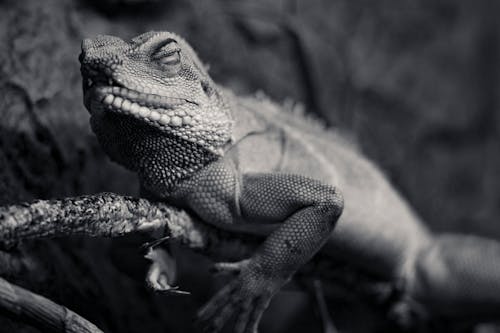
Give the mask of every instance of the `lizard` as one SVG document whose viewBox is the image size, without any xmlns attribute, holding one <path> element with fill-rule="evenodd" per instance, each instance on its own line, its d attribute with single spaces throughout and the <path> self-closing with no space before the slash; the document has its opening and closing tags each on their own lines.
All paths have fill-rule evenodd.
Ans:
<svg viewBox="0 0 500 333">
<path fill-rule="evenodd" d="M 498 318 L 500 301 L 500 244 L 495 240 L 468 235 L 432 233 L 380 169 L 337 132 L 303 116 L 288 112 L 268 100 L 237 96 L 214 82 L 191 46 L 175 33 L 153 31 L 138 36 L 129 41 L 105 35 L 83 40 L 80 58 L 85 105 L 90 114 L 90 125 L 103 149 L 112 160 L 137 173 L 141 187 L 141 196 L 170 203 L 191 213 L 205 223 L 230 232 L 260 235 L 264 239 L 250 257 L 237 262 L 215 264 L 219 270 L 237 273 L 233 279 L 199 310 L 198 316 L 212 331 L 219 331 L 235 316 L 234 332 L 256 332 L 261 317 L 271 300 L 299 269 L 319 253 L 332 259 L 346 262 L 358 271 L 401 284 L 405 294 L 431 311 L 450 316 L 477 314 Z"/>
</svg>

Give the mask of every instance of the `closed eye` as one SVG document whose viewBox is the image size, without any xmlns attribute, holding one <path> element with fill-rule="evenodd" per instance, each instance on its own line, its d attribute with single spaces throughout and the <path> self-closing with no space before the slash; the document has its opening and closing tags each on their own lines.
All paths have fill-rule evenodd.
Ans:
<svg viewBox="0 0 500 333">
<path fill-rule="evenodd" d="M 180 56 L 179 51 L 177 51 L 171 54 L 168 54 L 160 58 L 159 61 L 163 64 L 167 64 L 172 65 L 176 64 L 180 62 Z"/>
<path fill-rule="evenodd" d="M 157 61 L 161 64 L 166 65 L 175 65 L 180 63 L 180 48 L 176 42 L 171 39 L 169 42 L 163 45 L 156 50 L 152 55 L 152 59 Z"/>
</svg>

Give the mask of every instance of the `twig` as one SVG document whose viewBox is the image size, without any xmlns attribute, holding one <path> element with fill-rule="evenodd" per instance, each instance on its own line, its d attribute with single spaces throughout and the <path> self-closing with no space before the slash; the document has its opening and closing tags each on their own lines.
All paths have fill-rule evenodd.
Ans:
<svg viewBox="0 0 500 333">
<path fill-rule="evenodd" d="M 81 235 L 105 237 L 115 237 L 133 232 L 153 230 L 162 227 L 165 223 L 164 214 L 157 208 L 145 200 L 121 196 L 110 193 L 84 196 L 59 200 L 41 200 L 30 203 L 0 207 L 0 241 L 8 246 L 27 239 L 46 238 L 81 234 Z"/>
<path fill-rule="evenodd" d="M 96 326 L 74 312 L 44 297 L 25 289 L 10 283 L 0 277 L 0 307 L 5 310 L 18 317 L 22 317 L 26 318 L 37 326 L 41 326 L 52 332 L 71 333 L 103 333 Z"/>
<path fill-rule="evenodd" d="M 258 243 L 258 238 L 250 236 L 238 236 L 219 230 L 214 227 L 201 223 L 184 211 L 164 203 L 152 201 L 109 193 L 83 196 L 58 200 L 42 200 L 10 206 L 0 207 L 0 243 L 11 246 L 24 240 L 77 235 L 83 235 L 93 237 L 117 237 L 132 233 L 160 231 L 188 247 L 192 249 L 201 251 L 215 258 L 232 259 L 240 259 L 249 255 Z"/>
<path fill-rule="evenodd" d="M 132 232 L 155 230 L 165 225 L 165 214 L 147 201 L 105 193 L 103 194 L 58 200 L 42 200 L 27 204 L 23 204 L 0 207 L 0 242 L 7 246 L 15 244 L 24 240 L 81 234 L 90 236 L 115 237 Z M 103 332 L 94 325 L 82 317 L 63 306 L 59 305 L 44 297 L 8 282 L 0 277 L 0 307 L 15 316 L 27 319 L 36 325 L 44 327 L 51 331 L 66 333 L 78 332 L 82 333 L 93 332 Z M 11 275 L 16 274 L 5 270 L 17 271 L 16 265 L 9 265 L 1 272 Z M 11 262 L 6 254 L 5 262 Z"/>
</svg>

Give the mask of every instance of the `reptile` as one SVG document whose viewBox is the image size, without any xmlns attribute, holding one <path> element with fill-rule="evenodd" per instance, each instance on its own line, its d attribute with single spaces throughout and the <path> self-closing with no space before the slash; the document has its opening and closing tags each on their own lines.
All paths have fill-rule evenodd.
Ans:
<svg viewBox="0 0 500 333">
<path fill-rule="evenodd" d="M 260 318 L 272 298 L 302 266 L 319 252 L 334 261 L 345 261 L 357 271 L 402 285 L 405 294 L 432 312 L 450 316 L 483 315 L 498 318 L 500 314 L 500 245 L 497 241 L 470 235 L 432 233 L 377 167 L 337 132 L 299 114 L 287 111 L 265 99 L 239 97 L 213 82 L 196 53 L 184 39 L 170 32 L 148 32 L 128 41 L 112 36 L 101 36 L 83 41 L 80 55 L 85 104 L 91 115 L 91 126 L 104 150 L 112 160 L 137 173 L 144 197 L 167 202 L 189 211 L 206 223 L 230 232 L 264 235 L 265 239 L 249 258 L 237 262 L 217 264 L 219 270 L 236 272 L 234 279 L 217 293 L 199 312 L 199 318 L 217 332 L 226 325 L 230 317 L 236 317 L 235 332 L 256 332 Z"/>
<path fill-rule="evenodd" d="M 80 58 L 85 105 L 90 114 L 90 125 L 103 149 L 112 160 L 137 173 L 141 188 L 140 199 L 124 198 L 112 193 L 53 202 L 43 202 L 11 207 L 12 215 L 4 213 L 4 228 L 26 219 L 20 228 L 28 236 L 33 235 L 34 223 L 46 228 L 43 216 L 55 221 L 69 219 L 91 226 L 89 216 L 93 216 L 103 227 L 92 226 L 89 233 L 98 233 L 99 227 L 110 233 L 120 233 L 132 228 L 133 218 L 157 221 L 163 205 L 167 203 L 184 210 L 205 224 L 237 238 L 244 235 L 261 239 L 248 256 L 236 262 L 217 262 L 216 270 L 234 273 L 234 277 L 199 310 L 198 317 L 208 330 L 217 332 L 234 323 L 233 332 L 256 332 L 262 315 L 272 299 L 297 272 L 319 257 L 333 265 L 346 265 L 358 274 L 396 285 L 403 298 L 434 314 L 453 318 L 470 317 L 496 319 L 500 318 L 500 242 L 471 235 L 433 233 L 389 182 L 383 172 L 337 131 L 323 125 L 320 121 L 285 108 L 264 98 L 238 96 L 212 81 L 205 67 L 189 44 L 176 34 L 168 32 L 149 32 L 127 41 L 110 35 L 83 40 Z M 156 289 L 168 289 L 169 258 L 163 250 L 150 247 L 147 258 L 153 261 L 148 280 Z M 107 226 L 105 219 L 121 221 L 115 229 Z M 4 241 L 13 235 L 7 231 Z"/>
<path fill-rule="evenodd" d="M 168 32 L 148 32 L 128 41 L 112 36 L 100 36 L 82 41 L 81 65 L 85 105 L 91 116 L 91 126 L 103 149 L 112 160 L 137 173 L 143 197 L 167 202 L 190 212 L 206 223 L 230 232 L 260 235 L 266 238 L 250 257 L 237 262 L 216 264 L 219 270 L 235 272 L 236 276 L 199 311 L 198 317 L 215 331 L 222 329 L 235 316 L 235 332 L 256 332 L 261 316 L 272 298 L 304 264 L 320 252 L 335 261 L 345 261 L 357 271 L 402 285 L 405 294 L 432 312 L 450 316 L 480 315 L 496 318 L 500 315 L 500 245 L 497 241 L 470 235 L 432 233 L 378 168 L 337 132 L 299 114 L 288 112 L 268 100 L 237 96 L 214 82 L 191 46 L 178 35 Z"/>
</svg>

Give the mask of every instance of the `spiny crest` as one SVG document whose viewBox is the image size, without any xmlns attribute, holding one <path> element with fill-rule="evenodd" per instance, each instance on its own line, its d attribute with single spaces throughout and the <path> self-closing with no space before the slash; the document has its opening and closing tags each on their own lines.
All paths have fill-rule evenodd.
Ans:
<svg viewBox="0 0 500 333">
<path fill-rule="evenodd" d="M 322 137 L 327 138 L 332 142 L 341 142 L 344 146 L 349 147 L 351 150 L 358 151 L 359 147 L 356 139 L 351 133 L 338 128 L 330 127 L 324 120 L 313 114 L 306 111 L 305 105 L 290 98 L 286 98 L 283 102 L 278 104 L 271 99 L 262 91 L 257 91 L 253 96 L 243 97 L 239 97 L 239 102 L 248 106 L 253 106 L 255 109 L 256 99 L 259 103 L 258 109 L 266 112 L 258 112 L 273 121 L 277 121 L 284 127 L 289 126 L 300 129 L 307 133 L 321 133 Z"/>
</svg>

